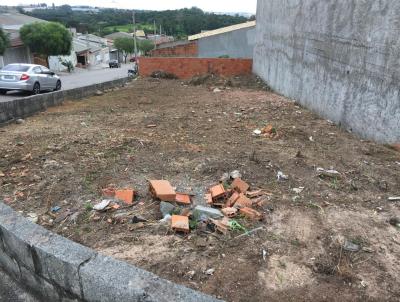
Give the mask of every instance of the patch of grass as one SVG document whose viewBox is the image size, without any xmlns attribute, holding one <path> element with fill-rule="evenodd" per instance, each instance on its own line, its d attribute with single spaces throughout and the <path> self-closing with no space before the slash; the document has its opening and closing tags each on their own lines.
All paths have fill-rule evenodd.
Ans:
<svg viewBox="0 0 400 302">
<path fill-rule="evenodd" d="M 85 211 L 88 212 L 92 211 L 93 209 L 93 205 L 89 202 L 87 202 L 84 207 L 85 207 Z"/>
</svg>

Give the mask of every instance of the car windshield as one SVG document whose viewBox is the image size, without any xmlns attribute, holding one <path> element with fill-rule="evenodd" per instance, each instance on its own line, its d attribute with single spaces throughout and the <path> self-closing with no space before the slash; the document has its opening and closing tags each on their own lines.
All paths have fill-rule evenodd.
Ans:
<svg viewBox="0 0 400 302">
<path fill-rule="evenodd" d="M 23 72 L 27 72 L 29 70 L 30 66 L 22 65 L 9 65 L 5 66 L 2 70 L 3 71 L 8 71 Z"/>
</svg>

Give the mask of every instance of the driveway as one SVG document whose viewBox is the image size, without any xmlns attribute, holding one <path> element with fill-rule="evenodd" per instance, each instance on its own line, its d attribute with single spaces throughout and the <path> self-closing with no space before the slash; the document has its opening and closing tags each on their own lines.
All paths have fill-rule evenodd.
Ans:
<svg viewBox="0 0 400 302">
<path fill-rule="evenodd" d="M 75 72 L 70 74 L 64 73 L 60 75 L 62 81 L 63 89 L 69 89 L 81 87 L 103 82 L 109 81 L 121 78 L 126 77 L 128 69 L 132 67 L 130 64 L 123 64 L 121 68 L 116 68 L 112 69 L 106 68 L 107 69 L 89 70 L 84 70 L 80 69 Z M 0 95 L 0 102 L 9 101 L 18 98 L 26 97 L 29 94 L 20 92 L 8 92 L 6 96 Z"/>
</svg>

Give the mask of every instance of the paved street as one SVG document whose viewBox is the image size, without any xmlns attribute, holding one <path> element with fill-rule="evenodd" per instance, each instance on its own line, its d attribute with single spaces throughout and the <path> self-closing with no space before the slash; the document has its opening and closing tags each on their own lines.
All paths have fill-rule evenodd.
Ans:
<svg viewBox="0 0 400 302">
<path fill-rule="evenodd" d="M 62 81 L 63 89 L 68 89 L 80 87 L 112 80 L 121 78 L 127 76 L 127 70 L 132 67 L 130 64 L 122 65 L 122 68 L 108 69 L 110 68 L 89 71 L 87 70 L 80 70 L 71 74 L 62 74 L 61 77 Z M 8 94 L 4 96 L 0 95 L 0 102 L 8 101 L 17 98 L 25 97 L 29 94 L 18 92 L 8 92 Z"/>
<path fill-rule="evenodd" d="M 17 284 L 7 275 L 0 269 L 0 301 L 9 302 L 41 302 L 23 290 L 20 288 L 18 284 Z"/>
</svg>

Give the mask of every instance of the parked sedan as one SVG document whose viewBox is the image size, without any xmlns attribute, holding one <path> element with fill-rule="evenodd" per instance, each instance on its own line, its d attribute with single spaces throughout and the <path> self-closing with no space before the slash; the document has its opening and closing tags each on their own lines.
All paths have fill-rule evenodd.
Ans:
<svg viewBox="0 0 400 302">
<path fill-rule="evenodd" d="M 120 68 L 121 66 L 121 64 L 117 61 L 119 60 L 110 60 L 109 63 L 109 67 L 112 68 Z"/>
<path fill-rule="evenodd" d="M 6 94 L 7 92 L 12 90 L 27 91 L 33 94 L 38 94 L 42 91 L 53 91 L 60 90 L 62 85 L 59 77 L 53 72 L 44 66 L 31 64 L 10 64 L 0 69 L 0 94 Z"/>
</svg>

